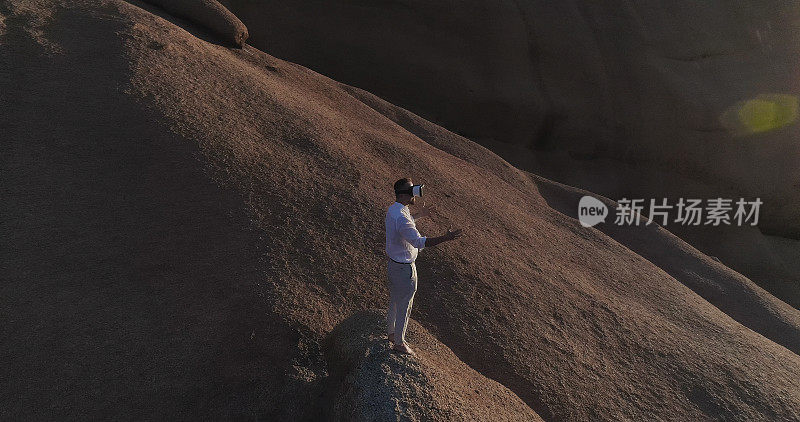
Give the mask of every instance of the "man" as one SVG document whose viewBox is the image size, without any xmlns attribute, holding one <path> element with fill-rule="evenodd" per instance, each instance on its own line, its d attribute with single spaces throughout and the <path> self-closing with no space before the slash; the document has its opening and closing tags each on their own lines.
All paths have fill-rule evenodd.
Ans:
<svg viewBox="0 0 800 422">
<path fill-rule="evenodd" d="M 420 250 L 426 247 L 430 248 L 447 241 L 460 238 L 462 230 L 449 231 L 444 235 L 430 238 L 421 236 L 415 225 L 415 220 L 431 215 L 429 210 L 423 207 L 419 212 L 412 213 L 408 207 L 416 204 L 416 192 L 421 195 L 420 187 L 415 187 L 410 178 L 404 178 L 397 181 L 394 185 L 396 200 L 388 209 L 385 220 L 386 234 L 386 251 L 388 258 L 387 268 L 390 299 L 387 320 L 389 341 L 394 344 L 392 349 L 402 353 L 415 354 L 405 341 L 405 334 L 417 286 L 417 271 L 414 263 Z"/>
</svg>

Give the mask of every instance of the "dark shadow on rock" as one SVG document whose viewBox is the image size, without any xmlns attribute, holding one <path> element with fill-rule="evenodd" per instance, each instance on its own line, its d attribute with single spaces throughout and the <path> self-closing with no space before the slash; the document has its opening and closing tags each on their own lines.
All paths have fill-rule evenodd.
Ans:
<svg viewBox="0 0 800 422">
<path fill-rule="evenodd" d="M 40 420 L 107 419 L 258 419 L 270 414 L 282 385 L 278 368 L 289 366 L 284 344 L 293 340 L 276 317 L 269 315 L 260 289 L 259 242 L 238 194 L 214 181 L 197 145 L 162 126 L 162 118 L 123 92 L 131 79 L 121 39 L 111 35 L 124 29 L 118 19 L 69 9 L 55 16 L 56 23 L 44 29 L 43 36 L 58 42 L 62 54 L 47 54 L 18 21 L 8 22 L 0 49 L 0 92 L 20 100 L 0 115 L 4 149 L 1 155 L 3 218 L 0 233 L 5 246 L 0 257 L 2 285 L 0 312 L 3 362 L 0 419 Z"/>
</svg>

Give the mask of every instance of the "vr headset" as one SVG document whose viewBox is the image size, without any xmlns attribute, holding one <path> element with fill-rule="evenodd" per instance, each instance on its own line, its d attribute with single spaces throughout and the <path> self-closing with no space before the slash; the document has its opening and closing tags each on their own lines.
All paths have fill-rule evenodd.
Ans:
<svg viewBox="0 0 800 422">
<path fill-rule="evenodd" d="M 411 195 L 415 197 L 421 197 L 423 196 L 423 192 L 424 184 L 420 184 L 422 185 L 414 185 L 406 189 L 400 190 L 396 190 L 395 193 L 398 194 L 407 194 Z"/>
</svg>

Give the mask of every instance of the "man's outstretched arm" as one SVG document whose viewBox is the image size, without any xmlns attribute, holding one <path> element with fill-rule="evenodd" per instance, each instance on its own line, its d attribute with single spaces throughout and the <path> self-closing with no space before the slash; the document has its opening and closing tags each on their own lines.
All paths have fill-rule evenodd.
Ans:
<svg viewBox="0 0 800 422">
<path fill-rule="evenodd" d="M 432 247 L 444 242 L 456 239 L 462 236 L 462 229 L 450 230 L 444 235 L 436 237 L 427 237 L 421 236 L 414 223 L 409 218 L 401 217 L 398 221 L 400 235 L 413 246 L 419 249 L 422 249 L 426 247 Z"/>
<path fill-rule="evenodd" d="M 462 236 L 463 233 L 461 229 L 457 229 L 455 230 L 450 230 L 445 234 L 440 236 L 434 237 L 428 237 L 425 241 L 425 247 L 433 247 L 437 245 L 447 241 L 454 240 Z"/>
</svg>

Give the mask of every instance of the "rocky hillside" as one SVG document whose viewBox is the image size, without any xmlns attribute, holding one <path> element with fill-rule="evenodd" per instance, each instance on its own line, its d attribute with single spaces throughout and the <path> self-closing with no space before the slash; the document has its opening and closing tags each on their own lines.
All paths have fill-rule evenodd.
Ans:
<svg viewBox="0 0 800 422">
<path fill-rule="evenodd" d="M 0 160 L 3 189 L 1 329 L 3 366 L 0 419 L 363 419 L 390 414 L 397 418 L 545 420 L 799 420 L 800 414 L 800 313 L 734 271 L 658 227 L 619 233 L 583 227 L 570 214 L 579 191 L 516 168 L 485 148 L 379 98 L 248 46 L 232 48 L 224 35 L 140 1 L 0 0 L 0 120 L 5 148 Z M 468 233 L 461 241 L 422 251 L 412 336 L 421 352 L 413 358 L 390 356 L 377 333 L 379 309 L 386 301 L 383 249 L 383 214 L 392 201 L 391 182 L 406 175 L 425 183 L 437 212 L 419 228 L 428 235 L 461 226 Z"/>
<path fill-rule="evenodd" d="M 414 0 L 326 2 L 303 0 L 288 2 L 257 2 L 246 0 L 223 0 L 250 27 L 252 44 L 278 57 L 302 64 L 340 81 L 363 88 L 490 148 L 519 168 L 611 198 L 669 199 L 673 205 L 681 198 L 761 198 L 763 202 L 758 227 L 684 227 L 677 223 L 668 228 L 697 248 L 746 275 L 783 300 L 800 309 L 800 269 L 795 265 L 800 235 L 800 150 L 796 141 L 800 135 L 800 84 L 796 68 L 800 54 L 800 9 L 777 0 L 703 2 L 652 0 L 625 2 L 609 0 L 515 1 Z"/>
</svg>

